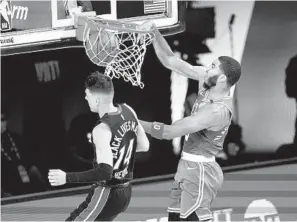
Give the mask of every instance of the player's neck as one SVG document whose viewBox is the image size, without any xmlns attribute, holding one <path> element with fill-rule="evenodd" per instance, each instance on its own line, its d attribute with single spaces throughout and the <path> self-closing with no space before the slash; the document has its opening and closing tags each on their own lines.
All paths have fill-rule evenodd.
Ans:
<svg viewBox="0 0 297 222">
<path fill-rule="evenodd" d="M 231 91 L 227 88 L 223 87 L 214 87 L 210 89 L 210 92 L 208 98 L 209 96 L 209 99 L 217 100 L 218 99 L 229 96 L 230 92 Z"/>
<path fill-rule="evenodd" d="M 119 109 L 112 104 L 114 103 L 108 103 L 103 105 L 102 103 L 101 107 L 100 107 L 98 112 L 100 117 L 102 117 L 107 113 L 111 113 L 119 111 L 117 110 Z"/>
</svg>

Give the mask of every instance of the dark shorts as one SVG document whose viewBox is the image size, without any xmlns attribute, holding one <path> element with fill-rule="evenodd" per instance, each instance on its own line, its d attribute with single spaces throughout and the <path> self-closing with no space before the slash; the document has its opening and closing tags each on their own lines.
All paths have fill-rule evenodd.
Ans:
<svg viewBox="0 0 297 222">
<path fill-rule="evenodd" d="M 123 184 L 112 186 L 107 186 L 103 184 L 96 184 L 92 185 L 91 190 L 83 203 L 80 204 L 77 209 L 74 210 L 66 220 L 67 221 L 110 221 L 116 218 L 118 215 L 126 210 L 129 204 L 131 197 L 131 187 L 130 183 L 125 183 L 127 184 Z"/>
</svg>

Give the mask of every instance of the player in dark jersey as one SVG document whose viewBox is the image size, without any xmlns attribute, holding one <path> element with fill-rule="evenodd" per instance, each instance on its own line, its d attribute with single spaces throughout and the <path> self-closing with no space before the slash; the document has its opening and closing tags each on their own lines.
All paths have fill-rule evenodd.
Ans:
<svg viewBox="0 0 297 222">
<path fill-rule="evenodd" d="M 199 81 L 199 90 L 197 98 L 192 109 L 191 116 L 178 120 L 170 125 L 166 125 L 162 123 L 140 121 L 146 132 L 158 139 L 165 139 L 170 140 L 176 137 L 185 136 L 185 142 L 172 189 L 171 195 L 172 199 L 172 203 L 168 208 L 169 216 L 168 221 L 174 221 L 184 220 L 187 221 L 207 221 L 212 220 L 212 214 L 210 210 L 210 206 L 223 182 L 223 173 L 220 167 L 215 161 L 215 157 L 223 148 L 223 143 L 231 122 L 232 114 L 232 100 L 231 87 L 239 80 L 241 73 L 241 68 L 239 63 L 235 60 L 229 57 L 223 56 L 215 60 L 209 67 L 197 66 L 193 66 L 174 55 L 166 41 L 160 33 L 153 22 L 149 21 L 141 25 L 141 29 L 154 31 L 155 36 L 154 43 L 154 48 L 159 59 L 164 66 L 179 74 Z"/>
<path fill-rule="evenodd" d="M 49 175 L 49 180 L 52 186 L 62 185 L 66 183 L 93 183 L 90 191 L 85 201 L 75 210 L 70 215 L 67 221 L 104 221 L 109 221 L 114 219 L 117 215 L 126 210 L 130 201 L 131 195 L 131 187 L 130 182 L 133 177 L 133 169 L 135 152 L 146 152 L 149 148 L 149 142 L 143 128 L 139 123 L 136 115 L 132 108 L 125 104 L 113 105 L 114 89 L 110 78 L 97 72 L 90 75 L 86 81 L 86 99 L 92 112 L 98 113 L 101 118 L 97 126 L 93 129 L 92 136 L 92 143 L 94 144 L 95 152 L 94 169 L 83 172 L 75 172 L 67 173 L 60 170 L 50 170 Z"/>
</svg>

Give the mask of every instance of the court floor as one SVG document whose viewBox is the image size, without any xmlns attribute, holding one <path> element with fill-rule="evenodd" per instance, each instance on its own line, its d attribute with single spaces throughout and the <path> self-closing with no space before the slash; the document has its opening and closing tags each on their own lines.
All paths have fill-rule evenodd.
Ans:
<svg viewBox="0 0 297 222">
<path fill-rule="evenodd" d="M 225 173 L 225 180 L 224 184 L 212 206 L 214 213 L 215 221 L 297 221 L 297 164 L 288 164 L 286 165 L 268 167 L 259 169 L 247 170 L 229 173 Z M 65 197 L 59 197 L 5 205 L 1 206 L 2 221 L 61 221 L 65 220 L 69 213 L 85 198 L 86 194 L 82 194 Z M 170 200 L 168 198 L 172 181 L 165 181 L 133 186 L 133 190 L 132 199 L 129 207 L 126 212 L 120 215 L 116 220 L 123 221 L 142 221 L 149 220 L 153 221 L 162 220 L 167 216 L 166 208 Z"/>
</svg>

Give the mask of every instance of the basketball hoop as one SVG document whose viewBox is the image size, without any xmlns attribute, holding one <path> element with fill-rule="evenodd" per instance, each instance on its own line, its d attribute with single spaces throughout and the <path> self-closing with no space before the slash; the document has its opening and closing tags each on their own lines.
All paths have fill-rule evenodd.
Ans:
<svg viewBox="0 0 297 222">
<path fill-rule="evenodd" d="M 141 68 L 148 45 L 152 43 L 154 36 L 153 32 L 144 31 L 139 29 L 139 25 L 132 23 L 123 22 L 115 20 L 107 20 L 97 17 L 78 17 L 77 39 L 84 42 L 83 43 L 86 53 L 91 61 L 96 65 L 106 67 L 104 74 L 112 78 L 120 78 L 121 75 L 126 82 L 130 81 L 133 86 L 138 86 L 143 89 L 144 85 L 141 80 Z"/>
</svg>

